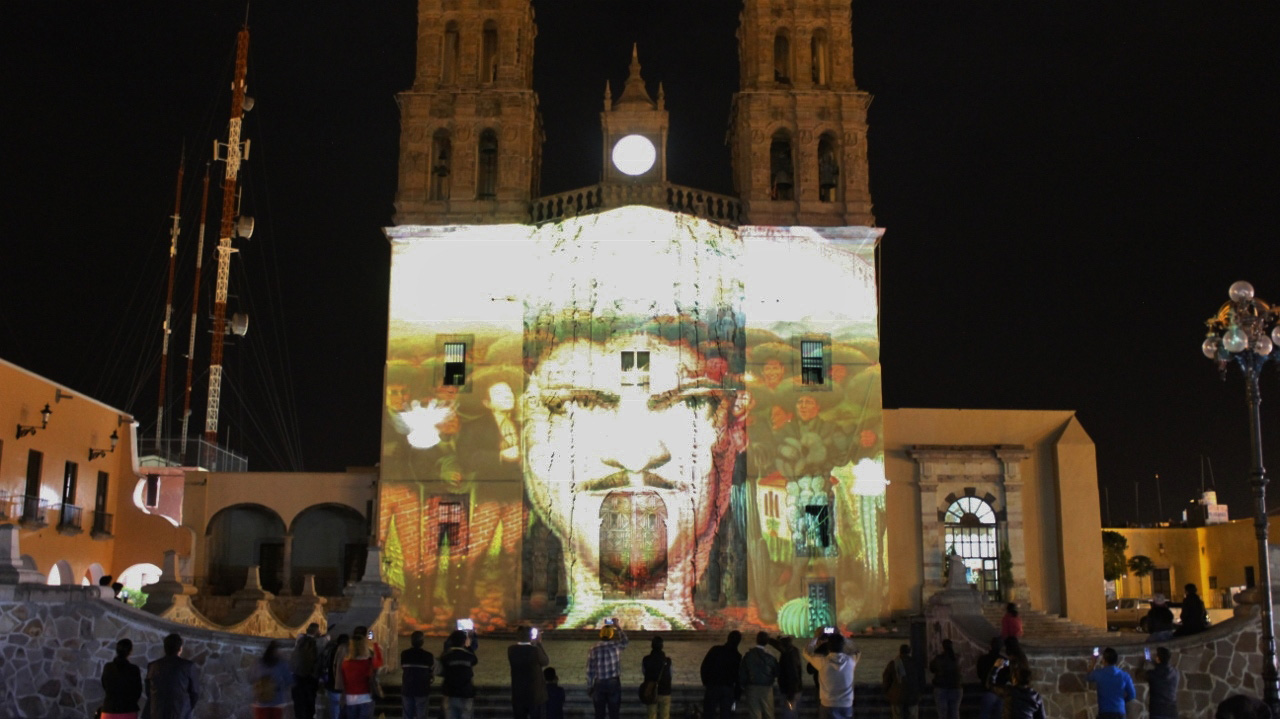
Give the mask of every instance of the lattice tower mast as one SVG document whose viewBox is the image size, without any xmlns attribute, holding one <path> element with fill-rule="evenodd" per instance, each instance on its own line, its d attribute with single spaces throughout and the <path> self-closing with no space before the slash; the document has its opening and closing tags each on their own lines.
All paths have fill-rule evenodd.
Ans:
<svg viewBox="0 0 1280 719">
<path fill-rule="evenodd" d="M 222 208 L 214 307 L 214 318 L 205 429 L 205 440 L 216 445 L 218 432 L 224 339 L 226 332 L 226 314 L 231 254 L 236 251 L 231 244 L 236 231 L 236 193 L 238 174 L 242 159 L 247 159 L 248 142 L 242 147 L 240 138 L 246 97 L 247 54 L 249 42 L 249 32 L 246 24 L 237 35 L 236 60 L 228 138 L 225 148 L 226 171 L 223 186 Z"/>
<path fill-rule="evenodd" d="M 180 218 L 182 187 L 185 165 L 185 153 L 183 153 L 177 175 L 174 211 L 172 216 L 171 239 L 169 253 L 165 309 L 162 327 L 162 353 L 159 374 L 159 385 L 156 430 L 156 445 L 158 449 L 163 438 L 167 383 L 167 371 L 169 363 L 169 345 L 173 307 L 174 281 L 178 239 L 180 231 Z"/>
<path fill-rule="evenodd" d="M 188 341 L 185 390 L 182 419 L 181 444 L 180 449 L 181 455 L 185 458 L 190 418 L 195 346 L 197 326 L 197 315 L 199 304 L 204 239 L 206 228 L 207 208 L 210 179 L 208 165 L 206 165 L 203 184 L 195 264 L 195 272 L 190 329 Z"/>
</svg>

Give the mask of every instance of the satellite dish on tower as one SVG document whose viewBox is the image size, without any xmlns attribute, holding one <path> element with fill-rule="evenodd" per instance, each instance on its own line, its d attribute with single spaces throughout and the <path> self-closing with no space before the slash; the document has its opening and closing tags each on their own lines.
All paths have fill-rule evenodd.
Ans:
<svg viewBox="0 0 1280 719">
<path fill-rule="evenodd" d="M 249 322 L 249 318 L 247 314 L 240 313 L 236 313 L 232 315 L 228 324 L 228 333 L 237 336 L 245 336 L 247 332 Z"/>
<path fill-rule="evenodd" d="M 242 215 L 237 219 L 235 229 L 237 236 L 246 239 L 251 238 L 254 230 L 255 224 L 253 217 Z"/>
</svg>

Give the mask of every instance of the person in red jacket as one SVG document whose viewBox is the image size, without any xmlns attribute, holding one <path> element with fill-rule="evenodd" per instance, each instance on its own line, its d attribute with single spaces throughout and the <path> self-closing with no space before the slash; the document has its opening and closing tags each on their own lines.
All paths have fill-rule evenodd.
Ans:
<svg viewBox="0 0 1280 719">
<path fill-rule="evenodd" d="M 377 691 L 375 658 L 366 635 L 355 635 L 350 642 L 350 650 L 340 666 L 343 682 L 343 702 L 346 719 L 373 719 L 374 696 Z"/>
</svg>

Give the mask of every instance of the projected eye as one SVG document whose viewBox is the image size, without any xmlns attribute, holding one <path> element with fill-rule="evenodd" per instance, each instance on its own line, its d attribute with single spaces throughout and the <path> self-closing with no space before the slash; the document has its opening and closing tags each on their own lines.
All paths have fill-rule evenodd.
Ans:
<svg viewBox="0 0 1280 719">
<path fill-rule="evenodd" d="M 692 383 L 651 397 L 648 403 L 649 409 L 657 411 L 673 407 L 680 403 L 695 411 L 712 411 L 716 409 L 723 398 L 723 391 L 717 386 L 712 384 Z"/>
<path fill-rule="evenodd" d="M 617 407 L 619 400 L 617 395 L 596 390 L 584 390 L 567 389 L 546 392 L 542 393 L 542 402 L 551 414 L 564 414 L 575 409 L 593 410 L 598 409 L 612 409 Z"/>
</svg>

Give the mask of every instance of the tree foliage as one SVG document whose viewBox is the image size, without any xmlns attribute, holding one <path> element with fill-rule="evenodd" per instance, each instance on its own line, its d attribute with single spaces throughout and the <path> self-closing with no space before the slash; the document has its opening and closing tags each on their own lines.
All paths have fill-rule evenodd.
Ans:
<svg viewBox="0 0 1280 719">
<path fill-rule="evenodd" d="M 1121 533 L 1109 530 L 1103 530 L 1103 547 L 1104 577 L 1106 581 L 1114 581 L 1125 575 L 1127 568 L 1127 562 L 1125 552 L 1128 546 L 1128 541 Z"/>
<path fill-rule="evenodd" d="M 1144 594 L 1143 589 L 1143 578 L 1151 574 L 1156 567 L 1154 561 L 1149 557 L 1145 555 L 1136 555 L 1129 559 L 1127 564 L 1129 571 L 1135 575 L 1139 580 L 1139 595 Z"/>
</svg>

